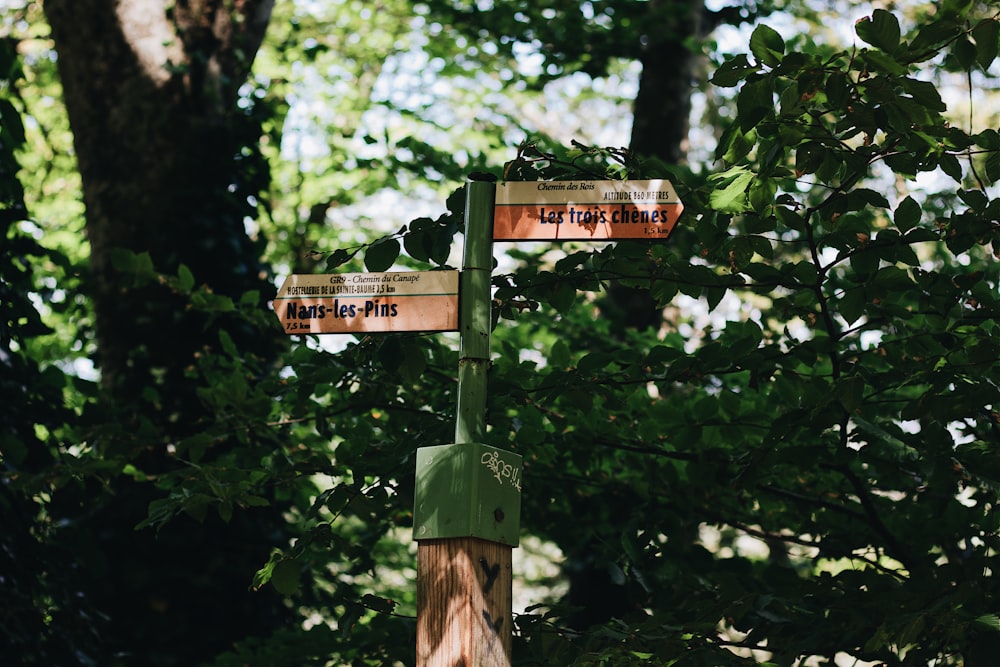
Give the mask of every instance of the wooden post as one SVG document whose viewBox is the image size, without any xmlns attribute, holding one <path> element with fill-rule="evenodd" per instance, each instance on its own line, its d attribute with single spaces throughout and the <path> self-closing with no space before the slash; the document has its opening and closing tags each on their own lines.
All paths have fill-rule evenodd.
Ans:
<svg viewBox="0 0 1000 667">
<path fill-rule="evenodd" d="M 429 524 L 432 537 L 448 519 L 444 519 L 449 501 L 435 491 L 425 491 L 419 481 L 414 518 L 418 542 L 417 625 L 417 667 L 510 667 L 512 643 L 512 548 L 509 536 L 506 543 L 466 535 L 420 539 Z M 495 187 L 492 181 L 470 181 L 467 185 L 465 245 L 459 317 L 460 347 L 456 444 L 449 446 L 463 450 L 457 455 L 426 448 L 424 458 L 428 469 L 426 485 L 438 490 L 443 486 L 463 489 L 452 494 L 456 504 L 476 507 L 471 534 L 481 533 L 480 524 L 490 529 L 519 520 L 520 470 L 504 464 L 497 450 L 484 450 L 480 444 L 485 436 L 485 414 L 491 316 L 492 228 Z M 518 503 L 516 517 L 506 516 L 502 505 L 476 496 L 471 504 L 466 502 L 469 487 L 475 495 L 481 490 L 476 478 L 486 466 L 486 482 L 502 485 L 516 483 Z M 448 480 L 452 472 L 471 473 L 468 480 Z"/>
<path fill-rule="evenodd" d="M 418 547 L 418 586 L 417 667 L 509 667 L 511 663 L 512 639 L 512 547 L 472 537 L 420 540 Z"/>
</svg>

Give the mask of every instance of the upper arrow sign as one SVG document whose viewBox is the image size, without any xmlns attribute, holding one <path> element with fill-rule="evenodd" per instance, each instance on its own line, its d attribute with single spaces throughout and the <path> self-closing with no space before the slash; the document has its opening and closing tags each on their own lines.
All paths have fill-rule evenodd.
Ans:
<svg viewBox="0 0 1000 667">
<path fill-rule="evenodd" d="M 669 180 L 619 181 L 573 181 L 506 182 L 497 184 L 493 240 L 561 240 L 612 241 L 622 239 L 660 240 L 667 238 L 684 208 Z"/>
</svg>

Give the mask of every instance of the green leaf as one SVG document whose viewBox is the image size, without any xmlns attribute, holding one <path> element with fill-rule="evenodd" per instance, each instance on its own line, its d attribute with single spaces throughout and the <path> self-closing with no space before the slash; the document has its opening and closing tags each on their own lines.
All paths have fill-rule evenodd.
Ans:
<svg viewBox="0 0 1000 667">
<path fill-rule="evenodd" d="M 942 112 L 946 110 L 947 106 L 942 99 L 936 86 L 932 82 L 918 80 L 908 77 L 900 78 L 900 83 L 904 91 L 910 95 L 912 99 L 931 111 Z"/>
<path fill-rule="evenodd" d="M 338 630 L 343 637 L 350 637 L 358 621 L 364 612 L 364 607 L 356 603 L 345 605 L 345 610 L 343 614 L 338 620 Z"/>
<path fill-rule="evenodd" d="M 847 412 L 853 412 L 861 406 L 863 402 L 865 385 L 863 378 L 856 376 L 850 376 L 840 381 L 836 388 L 836 397 Z"/>
<path fill-rule="evenodd" d="M 361 604 L 370 609 L 379 613 L 383 613 L 388 614 L 393 612 L 397 605 L 394 600 L 377 596 L 372 594 L 365 594 L 361 600 Z"/>
<path fill-rule="evenodd" d="M 985 173 L 986 177 L 991 184 L 1000 181 L 1000 152 L 993 152 L 987 156 L 985 163 Z"/>
<path fill-rule="evenodd" d="M 383 368 L 388 372 L 393 373 L 400 369 L 406 356 L 405 350 L 400 338 L 397 336 L 390 336 L 384 340 L 378 351 L 378 358 Z"/>
<path fill-rule="evenodd" d="M 958 64 L 960 68 L 967 71 L 972 69 L 977 60 L 977 46 L 967 37 L 963 34 L 952 45 L 951 52 Z"/>
<path fill-rule="evenodd" d="M 235 310 L 235 304 L 231 298 L 225 295 L 212 293 L 203 287 L 198 290 L 194 291 L 191 296 L 191 304 L 194 308 L 207 312 L 231 312 Z"/>
<path fill-rule="evenodd" d="M 338 249 L 327 259 L 326 266 L 326 270 L 332 270 L 337 268 L 350 260 L 358 252 L 356 250 L 352 252 L 342 249 Z"/>
<path fill-rule="evenodd" d="M 709 179 L 717 186 L 710 194 L 709 203 L 714 210 L 730 213 L 740 213 L 749 209 L 746 193 L 755 176 L 745 168 L 737 165 L 720 174 L 714 175 Z"/>
<path fill-rule="evenodd" d="M 779 64 L 785 51 L 785 43 L 778 32 L 766 25 L 762 24 L 756 27 L 751 35 L 749 45 L 751 51 L 758 61 L 770 67 L 774 67 Z"/>
<path fill-rule="evenodd" d="M 736 163 L 747 156 L 756 144 L 757 135 L 754 129 L 744 133 L 738 123 L 731 123 L 724 129 L 716 150 L 716 158 L 723 160 L 727 163 Z"/>
<path fill-rule="evenodd" d="M 275 549 L 272 553 L 267 563 L 256 572 L 253 578 L 251 586 L 252 590 L 257 590 L 270 581 L 275 566 L 282 556 L 280 550 Z"/>
<path fill-rule="evenodd" d="M 574 303 L 576 295 L 576 291 L 572 284 L 567 281 L 559 281 L 552 288 L 548 296 L 548 301 L 559 313 L 564 314 L 568 312 Z"/>
<path fill-rule="evenodd" d="M 859 55 L 870 71 L 885 73 L 890 75 L 899 76 L 905 75 L 908 71 L 905 65 L 901 64 L 896 58 L 891 55 L 879 50 L 863 50 Z"/>
<path fill-rule="evenodd" d="M 723 287 L 707 287 L 705 290 L 705 295 L 710 311 L 714 310 L 721 302 L 728 290 Z"/>
<path fill-rule="evenodd" d="M 1000 616 L 993 614 L 986 614 L 980 616 L 975 619 L 975 623 L 979 625 L 994 631 L 1000 632 Z"/>
<path fill-rule="evenodd" d="M 845 291 L 837 303 L 837 310 L 846 323 L 850 325 L 857 321 L 863 314 L 866 303 L 864 288 L 860 286 Z"/>
<path fill-rule="evenodd" d="M 406 234 L 403 239 L 403 244 L 407 254 L 411 257 L 420 261 L 427 261 L 430 257 L 431 245 L 429 236 L 426 231 L 411 231 Z"/>
<path fill-rule="evenodd" d="M 230 357 L 234 359 L 239 359 L 240 355 L 236 345 L 228 331 L 224 329 L 219 329 L 218 336 L 219 340 L 224 352 Z"/>
<path fill-rule="evenodd" d="M 407 344 L 403 346 L 403 358 L 398 370 L 404 381 L 408 384 L 412 385 L 416 383 L 420 378 L 427 366 L 427 360 L 423 348 L 415 344 Z"/>
<path fill-rule="evenodd" d="M 974 212 L 980 215 L 984 213 L 989 200 L 980 190 L 960 190 L 957 194 L 962 201 Z"/>
<path fill-rule="evenodd" d="M 398 257 L 400 252 L 400 245 L 397 239 L 390 237 L 371 245 L 366 252 L 364 261 L 367 269 L 373 272 L 381 272 L 385 271 L 392 266 Z"/>
<path fill-rule="evenodd" d="M 244 308 L 257 308 L 261 303 L 260 294 L 259 290 L 248 290 L 242 294 L 239 301 L 239 305 Z"/>
<path fill-rule="evenodd" d="M 652 295 L 659 307 L 665 307 L 671 302 L 678 292 L 678 286 L 676 282 L 665 280 L 657 280 L 654 284 L 651 290 Z"/>
<path fill-rule="evenodd" d="M 22 462 L 25 458 L 27 453 L 27 449 L 24 442 L 20 439 L 11 434 L 4 433 L 0 435 L 0 452 L 8 461 L 16 466 Z"/>
<path fill-rule="evenodd" d="M 769 207 L 774 204 L 777 190 L 777 181 L 774 179 L 769 179 L 758 178 L 751 180 L 747 201 L 750 209 L 759 214 L 764 214 Z"/>
<path fill-rule="evenodd" d="M 863 210 L 868 206 L 872 206 L 880 208 L 889 208 L 889 202 L 883 193 L 867 188 L 858 188 L 847 194 L 847 210 L 852 211 L 859 211 Z"/>
<path fill-rule="evenodd" d="M 775 208 L 775 213 L 776 217 L 781 224 L 791 230 L 798 231 L 804 231 L 809 223 L 799 213 L 792 209 L 783 206 Z"/>
<path fill-rule="evenodd" d="M 974 0 L 944 0 L 940 3 L 942 14 L 947 17 L 956 19 L 961 19 L 969 10 Z"/>
<path fill-rule="evenodd" d="M 123 274 L 130 275 L 133 279 L 132 284 L 137 287 L 147 284 L 157 278 L 151 257 L 149 252 L 136 253 L 127 249 L 113 248 L 111 252 L 112 267 Z"/>
<path fill-rule="evenodd" d="M 829 153 L 829 149 L 819 142 L 811 141 L 797 146 L 795 152 L 795 172 L 800 175 L 816 173 Z"/>
<path fill-rule="evenodd" d="M 579 360 L 578 367 L 579 372 L 583 374 L 590 374 L 604 369 L 615 360 L 614 356 L 608 353 L 599 352 L 595 352 L 586 355 Z"/>
<path fill-rule="evenodd" d="M 983 148 L 993 150 L 1000 149 L 1000 132 L 994 129 L 986 129 L 976 134 L 972 137 L 977 145 Z"/>
<path fill-rule="evenodd" d="M 919 204 L 911 197 L 907 196 L 898 205 L 894 213 L 893 219 L 896 226 L 901 232 L 905 233 L 914 227 L 919 223 L 921 216 L 921 209 Z"/>
<path fill-rule="evenodd" d="M 571 359 L 569 346 L 561 339 L 557 339 L 553 344 L 549 356 L 549 363 L 555 367 L 561 369 L 565 369 L 570 365 Z"/>
<path fill-rule="evenodd" d="M 20 113 L 17 110 L 7 99 L 0 99 L 0 128 L 9 135 L 8 140 L 12 146 L 21 146 L 25 141 L 24 128 Z M 0 74 L 0 81 L 3 80 L 2 74 Z"/>
<path fill-rule="evenodd" d="M 887 53 L 894 53 L 899 46 L 901 34 L 899 22 L 894 14 L 882 9 L 875 9 L 871 17 L 859 19 L 855 26 L 855 31 L 860 38 L 869 44 Z"/>
<path fill-rule="evenodd" d="M 831 73 L 827 80 L 825 91 L 831 107 L 836 108 L 844 107 L 849 97 L 850 89 L 846 74 L 840 71 L 836 71 Z"/>
<path fill-rule="evenodd" d="M 723 63 L 715 72 L 711 78 L 711 82 L 715 85 L 721 87 L 733 87 L 737 85 L 750 74 L 759 71 L 757 67 L 750 64 L 747 58 L 743 53 Z"/>
<path fill-rule="evenodd" d="M 737 99 L 738 120 L 740 128 L 746 132 L 755 127 L 765 118 L 774 112 L 773 83 L 769 78 L 761 77 L 746 82 L 740 90 Z"/>
<path fill-rule="evenodd" d="M 943 45 L 951 41 L 964 30 L 963 22 L 950 17 L 944 16 L 937 20 L 933 20 L 920 26 L 916 35 L 911 41 L 910 50 L 922 56 L 918 62 L 929 59 L 937 55 Z"/>
<path fill-rule="evenodd" d="M 283 595 L 293 595 L 297 590 L 299 586 L 301 574 L 301 569 L 297 561 L 290 559 L 278 561 L 274 566 L 270 578 L 270 582 L 279 593 Z"/>
<path fill-rule="evenodd" d="M 997 56 L 1000 43 L 1000 22 L 995 18 L 989 18 L 980 22 L 972 29 L 971 34 L 975 42 L 977 63 L 984 70 L 988 69 Z"/>
<path fill-rule="evenodd" d="M 941 154 L 938 165 L 942 171 L 960 185 L 963 181 L 963 171 L 961 163 L 955 155 L 949 154 Z"/>
<path fill-rule="evenodd" d="M 181 264 L 178 269 L 178 279 L 176 285 L 177 290 L 184 293 L 190 292 L 194 285 L 195 281 L 194 275 L 186 265 Z"/>
</svg>

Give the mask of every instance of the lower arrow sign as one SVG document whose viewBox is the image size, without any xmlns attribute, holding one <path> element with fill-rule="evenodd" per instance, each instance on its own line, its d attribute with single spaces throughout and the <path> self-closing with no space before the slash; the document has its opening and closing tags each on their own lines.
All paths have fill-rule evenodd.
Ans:
<svg viewBox="0 0 1000 667">
<path fill-rule="evenodd" d="M 287 278 L 274 300 L 274 309 L 286 334 L 322 334 L 421 331 L 453 331 L 458 329 L 458 271 L 429 271 L 424 272 L 351 273 L 320 275 L 292 275 Z"/>
</svg>

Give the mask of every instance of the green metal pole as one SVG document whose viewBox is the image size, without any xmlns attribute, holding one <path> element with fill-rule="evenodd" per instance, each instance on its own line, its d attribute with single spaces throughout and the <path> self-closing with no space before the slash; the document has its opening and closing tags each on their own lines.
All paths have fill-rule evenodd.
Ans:
<svg viewBox="0 0 1000 667">
<path fill-rule="evenodd" d="M 490 344 L 492 299 L 491 284 L 493 265 L 493 224 L 496 184 L 492 176 L 471 174 L 466 185 L 464 264 L 460 279 L 459 330 L 460 334 L 455 441 L 451 444 L 419 446 L 416 453 L 414 520 L 414 538 L 419 541 L 468 537 L 514 547 L 519 543 L 522 467 L 521 455 L 486 444 L 487 381 L 490 362 Z"/>
<path fill-rule="evenodd" d="M 460 345 L 456 429 L 455 444 L 483 442 L 485 438 L 487 382 L 490 351 L 491 308 L 492 232 L 495 185 L 491 180 L 470 180 L 467 184 L 465 215 L 465 243 L 460 288 L 461 293 L 459 315 Z"/>
</svg>

